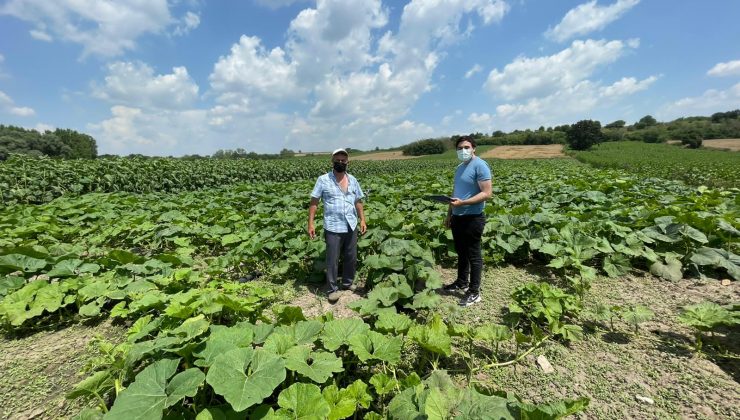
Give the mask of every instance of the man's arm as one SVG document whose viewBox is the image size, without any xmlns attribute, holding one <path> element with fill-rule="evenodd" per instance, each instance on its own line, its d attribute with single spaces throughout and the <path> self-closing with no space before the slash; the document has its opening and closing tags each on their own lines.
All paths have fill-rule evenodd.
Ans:
<svg viewBox="0 0 740 420">
<path fill-rule="evenodd" d="M 315 215 L 318 207 L 319 199 L 311 196 L 308 213 L 308 226 L 307 231 L 311 239 L 314 239 L 316 236 L 314 222 Z"/>
<path fill-rule="evenodd" d="M 362 201 L 358 200 L 355 203 L 355 208 L 356 208 L 360 223 L 359 222 L 360 228 L 360 233 L 363 234 L 366 232 L 367 228 L 364 212 L 364 207 Z"/>
<path fill-rule="evenodd" d="M 478 185 L 481 190 L 478 194 L 465 200 L 455 199 L 450 203 L 452 207 L 456 207 L 464 205 L 468 205 L 477 204 L 485 201 L 492 196 L 492 182 L 489 178 L 489 180 L 478 181 Z"/>
</svg>

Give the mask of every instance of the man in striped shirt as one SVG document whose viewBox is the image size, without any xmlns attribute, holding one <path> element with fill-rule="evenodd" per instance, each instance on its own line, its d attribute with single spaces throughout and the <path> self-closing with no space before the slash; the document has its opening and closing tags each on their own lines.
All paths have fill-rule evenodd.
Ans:
<svg viewBox="0 0 740 420">
<path fill-rule="evenodd" d="M 339 298 L 339 286 L 337 280 L 340 253 L 343 259 L 342 288 L 354 291 L 356 287 L 354 283 L 357 257 L 357 243 L 358 229 L 360 234 L 364 234 L 367 228 L 364 214 L 362 200 L 364 194 L 356 178 L 346 172 L 349 160 L 347 151 L 343 149 L 337 149 L 332 154 L 332 171 L 320 176 L 317 180 L 311 195 L 308 219 L 308 234 L 312 240 L 316 237 L 314 221 L 319 201 L 324 200 L 324 235 L 326 243 L 326 276 L 328 299 L 330 303 L 335 303 Z"/>
</svg>

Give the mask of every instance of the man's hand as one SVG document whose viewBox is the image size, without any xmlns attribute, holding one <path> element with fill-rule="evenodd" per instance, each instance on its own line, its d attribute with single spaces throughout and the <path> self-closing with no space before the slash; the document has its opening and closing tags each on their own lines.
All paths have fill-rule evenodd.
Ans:
<svg viewBox="0 0 740 420">
<path fill-rule="evenodd" d="M 361 220 L 360 223 L 360 234 L 363 235 L 365 234 L 367 230 L 367 226 L 365 220 Z"/>
<path fill-rule="evenodd" d="M 308 234 L 311 239 L 315 239 L 316 235 L 315 228 L 313 224 L 309 222 L 307 230 Z"/>
<path fill-rule="evenodd" d="M 449 204 L 453 207 L 458 207 L 464 205 L 464 201 L 458 198 L 452 198 L 452 199 Z"/>
</svg>

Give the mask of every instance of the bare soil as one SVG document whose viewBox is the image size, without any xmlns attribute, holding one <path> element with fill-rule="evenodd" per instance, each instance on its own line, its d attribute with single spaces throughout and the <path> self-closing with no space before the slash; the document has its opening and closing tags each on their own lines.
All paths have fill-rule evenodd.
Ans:
<svg viewBox="0 0 740 420">
<path fill-rule="evenodd" d="M 386 152 L 381 152 L 359 155 L 349 158 L 352 160 L 393 160 L 414 159 L 422 156 L 409 156 L 403 155 L 401 151 L 384 151 Z"/>
<path fill-rule="evenodd" d="M 0 408 L 0 419 L 49 419 L 68 418 L 77 414 L 86 404 L 83 400 L 68 400 L 64 397 L 76 384 L 88 375 L 81 373 L 81 369 L 93 355 L 87 344 L 97 335 L 108 337 L 120 337 L 125 327 L 112 326 L 108 320 L 97 325 L 78 324 L 56 330 L 42 331 L 23 337 L 0 337 Z"/>
<path fill-rule="evenodd" d="M 590 397 L 590 405 L 578 418 L 620 419 L 625 418 L 740 418 L 740 360 L 736 359 L 740 351 L 740 333 L 737 329 L 715 337 L 716 348 L 700 355 L 693 351 L 693 332 L 676 319 L 683 306 L 709 300 L 721 304 L 740 301 L 740 285 L 737 281 L 723 287 L 718 279 L 701 281 L 686 279 L 673 283 L 662 280 L 645 273 L 637 273 L 617 279 L 599 278 L 583 300 L 585 308 L 576 323 L 584 327 L 585 339 L 568 344 L 551 341 L 516 366 L 487 370 L 477 376 L 477 380 L 495 388 L 514 392 L 528 402 L 542 403 L 562 398 Z M 447 319 L 470 324 L 501 323 L 513 289 L 527 281 L 553 281 L 555 277 L 539 267 L 487 269 L 482 288 L 483 302 L 468 308 L 451 310 Z M 595 320 L 594 312 L 596 304 L 627 306 L 642 304 L 656 313 L 654 318 L 640 326 L 638 332 L 621 320 L 615 320 L 614 331 L 610 330 L 608 323 Z M 555 373 L 546 374 L 536 365 L 535 358 L 543 354 L 555 368 Z M 441 270 L 448 283 L 456 277 L 454 270 Z M 457 297 L 451 296 L 442 298 L 453 307 Z M 639 402 L 638 396 L 651 398 L 654 404 Z M 728 352 L 730 357 L 723 357 L 719 353 Z"/>
<path fill-rule="evenodd" d="M 522 145 L 498 146 L 482 154 L 482 158 L 513 159 L 528 159 L 551 158 L 562 158 L 567 156 L 563 154 L 563 145 L 559 144 L 552 144 L 550 145 Z"/>
<path fill-rule="evenodd" d="M 732 151 L 740 151 L 740 139 L 712 139 L 708 140 L 703 140 L 702 147 L 713 149 L 716 149 Z M 670 140 L 666 142 L 669 144 L 679 144 L 682 142 L 679 140 Z"/>
</svg>

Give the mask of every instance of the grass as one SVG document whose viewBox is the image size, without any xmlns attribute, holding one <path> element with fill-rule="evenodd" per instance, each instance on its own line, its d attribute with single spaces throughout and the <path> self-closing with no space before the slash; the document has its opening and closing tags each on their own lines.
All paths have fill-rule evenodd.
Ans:
<svg viewBox="0 0 740 420">
<path fill-rule="evenodd" d="M 486 370 L 474 379 L 487 386 L 516 393 L 528 402 L 541 403 L 563 398 L 589 397 L 592 402 L 581 418 L 632 418 L 639 417 L 662 418 L 739 418 L 740 407 L 730 401 L 737 392 L 738 365 L 729 360 L 711 360 L 695 354 L 691 349 L 691 331 L 677 322 L 676 316 L 682 306 L 708 299 L 723 303 L 730 303 L 735 295 L 736 286 L 723 288 L 716 280 L 699 283 L 687 279 L 672 284 L 647 275 L 626 277 L 619 279 L 599 278 L 585 297 L 585 307 L 577 323 L 584 326 L 585 336 L 583 340 L 567 344 L 551 341 L 516 365 Z M 487 269 L 482 286 L 483 302 L 464 309 L 456 307 L 457 296 L 444 296 L 445 320 L 474 325 L 503 322 L 503 309 L 508 306 L 510 292 L 519 285 L 532 281 L 553 281 L 549 274 L 537 267 L 504 267 Z M 655 319 L 642 325 L 637 335 L 630 326 L 622 321 L 615 321 L 615 331 L 610 331 L 605 323 L 594 321 L 593 311 L 598 303 L 613 305 L 647 304 L 656 314 Z M 555 373 L 545 375 L 535 363 L 535 358 L 543 354 L 555 368 Z M 442 270 L 447 283 L 454 280 L 454 270 Z M 649 397 L 656 402 L 652 405 L 638 401 L 637 396 Z M 723 345 L 729 345 L 736 337 L 727 336 Z"/>
</svg>

